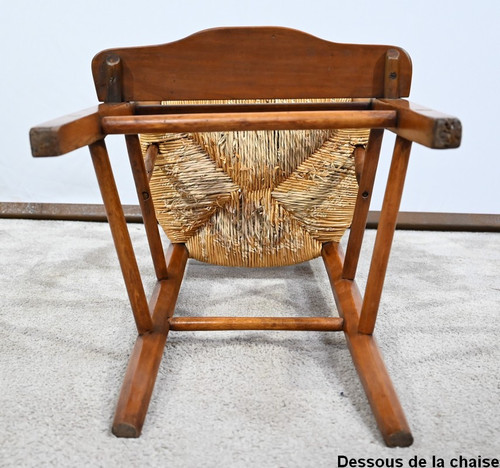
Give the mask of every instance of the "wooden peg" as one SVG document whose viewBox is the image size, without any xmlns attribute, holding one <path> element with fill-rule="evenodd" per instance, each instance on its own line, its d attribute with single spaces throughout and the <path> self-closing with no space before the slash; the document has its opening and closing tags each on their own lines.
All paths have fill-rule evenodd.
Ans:
<svg viewBox="0 0 500 468">
<path fill-rule="evenodd" d="M 119 56 L 115 54 L 110 54 L 106 59 L 105 63 L 106 85 L 106 97 L 105 102 L 122 102 L 122 64 L 121 60 Z"/>
<path fill-rule="evenodd" d="M 400 83 L 399 74 L 399 62 L 400 54 L 398 50 L 394 49 L 390 49 L 386 52 L 385 63 L 384 90 L 384 96 L 387 98 L 399 98 L 400 96 L 399 81 Z"/>
</svg>

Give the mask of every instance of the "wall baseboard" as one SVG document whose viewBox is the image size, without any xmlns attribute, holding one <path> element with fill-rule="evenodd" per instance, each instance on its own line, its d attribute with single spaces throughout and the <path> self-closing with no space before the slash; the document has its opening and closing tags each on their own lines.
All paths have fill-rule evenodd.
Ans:
<svg viewBox="0 0 500 468">
<path fill-rule="evenodd" d="M 423 212 L 399 212 L 397 224 L 397 229 L 416 230 L 459 231 L 494 232 L 500 232 L 500 215 L 495 214 L 445 213 Z M 99 204 L 76 204 L 0 202 L 0 218 L 31 219 L 60 220 L 89 221 L 106 221 L 104 206 Z M 126 221 L 133 223 L 142 223 L 142 218 L 139 205 L 123 205 Z M 368 216 L 367 228 L 377 228 L 380 215 L 380 211 L 371 211 Z"/>
<path fill-rule="evenodd" d="M 100 204 L 71 204 L 49 203 L 5 203 L 0 203 L 0 218 L 36 219 L 55 220 L 96 221 L 102 222 L 107 220 L 104 205 Z M 128 222 L 142 223 L 142 217 L 139 205 L 123 205 L 124 213 Z"/>
<path fill-rule="evenodd" d="M 397 221 L 397 229 L 410 230 L 458 231 L 489 232 L 500 232 L 500 215 L 494 214 L 451 213 L 421 212 L 400 212 Z M 368 213 L 367 228 L 376 228 L 380 217 L 380 211 L 372 211 Z"/>
</svg>

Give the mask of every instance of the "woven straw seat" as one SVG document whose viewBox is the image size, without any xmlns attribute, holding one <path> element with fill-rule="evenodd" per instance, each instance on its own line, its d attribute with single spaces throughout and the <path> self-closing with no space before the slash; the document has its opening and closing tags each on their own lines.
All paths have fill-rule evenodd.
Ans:
<svg viewBox="0 0 500 468">
<path fill-rule="evenodd" d="M 459 147 L 461 136 L 460 120 L 401 99 L 409 94 L 412 68 L 410 58 L 401 47 L 332 43 L 293 29 L 274 27 L 228 28 L 206 30 L 175 42 L 153 46 L 111 49 L 98 53 L 91 64 L 100 105 L 35 127 L 29 132 L 34 157 L 61 155 L 88 144 L 138 332 L 116 409 L 112 430 L 119 438 L 140 436 L 169 332 L 260 330 L 343 332 L 353 360 L 386 445 L 407 447 L 414 439 L 373 335 L 412 143 L 439 149 Z M 339 316 L 314 316 L 313 304 L 297 317 L 298 307 L 290 297 L 291 315 L 245 316 L 174 314 L 188 258 L 225 266 L 265 267 L 295 264 L 322 255 Z M 124 135 L 157 283 L 148 301 L 114 178 L 104 138 L 112 133 Z M 355 280 L 383 137 L 386 128 L 397 134 L 364 294 L 360 292 Z M 345 256 L 338 241 L 351 225 Z M 171 240 L 165 252 L 159 224 Z"/>
<path fill-rule="evenodd" d="M 358 189 L 354 168 L 353 148 L 367 143 L 369 130 L 362 129 L 340 130 L 294 130 L 150 134 L 140 136 L 144 155 L 149 144 L 158 144 L 159 151 L 150 183 L 157 219 L 172 243 L 185 243 L 192 258 L 217 265 L 259 267 L 287 265 L 306 261 L 319 256 L 324 242 L 338 242 L 351 222 Z"/>
</svg>

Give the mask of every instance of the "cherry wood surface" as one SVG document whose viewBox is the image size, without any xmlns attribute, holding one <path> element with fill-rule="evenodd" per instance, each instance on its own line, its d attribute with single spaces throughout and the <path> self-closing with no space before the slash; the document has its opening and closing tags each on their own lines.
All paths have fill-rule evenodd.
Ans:
<svg viewBox="0 0 500 468">
<path fill-rule="evenodd" d="M 383 129 L 376 129 L 371 131 L 361 170 L 357 198 L 349 235 L 343 274 L 344 278 L 354 280 L 356 271 L 367 221 L 367 220 L 379 158 L 383 135 Z"/>
<path fill-rule="evenodd" d="M 180 114 L 147 114 L 146 111 L 159 112 L 158 106 L 140 106 L 132 103 L 106 104 L 59 118 L 34 127 L 30 130 L 30 137 L 32 153 L 34 157 L 56 156 L 64 154 L 102 139 L 107 134 L 133 134 L 149 132 L 180 132 L 240 130 L 339 128 L 386 128 L 407 139 L 435 149 L 457 148 L 460 144 L 462 131 L 460 120 L 402 99 L 373 99 L 366 110 L 366 101 L 349 106 L 345 104 L 332 111 L 330 107 L 320 107 L 308 104 L 297 104 L 292 107 L 271 107 L 270 111 L 263 107 L 258 107 L 256 111 L 252 107 L 228 105 L 231 112 L 224 112 L 220 105 L 214 105 L 214 112 L 210 112 L 210 106 L 204 105 L 197 111 L 191 106 L 176 108 L 187 112 Z M 355 110 L 358 104 L 362 109 Z"/>
<path fill-rule="evenodd" d="M 116 250 L 137 328 L 139 335 L 151 330 L 153 325 L 150 317 L 146 298 L 141 277 L 123 212 L 104 140 L 88 145 L 91 155 L 97 179 L 104 203 L 105 208 Z"/>
<path fill-rule="evenodd" d="M 246 28 L 209 29 L 172 43 L 156 46 L 105 50 L 94 58 L 92 67 L 98 99 L 107 103 L 36 126 L 30 132 L 32 154 L 37 157 L 62 155 L 88 144 L 137 328 L 138 336 L 129 363 L 113 422 L 113 433 L 122 437 L 138 437 L 141 432 L 169 331 L 220 330 L 306 330 L 343 331 L 355 365 L 385 443 L 390 446 L 409 446 L 413 440 L 409 427 L 373 335 L 412 142 L 439 149 L 458 147 L 461 139 L 461 125 L 458 119 L 400 99 L 410 94 L 411 62 L 404 49 L 389 46 L 338 44 L 287 28 L 268 27 Z M 183 244 L 170 245 L 165 260 L 148 183 L 159 151 L 156 145 L 150 145 L 143 160 L 137 133 L 299 129 L 366 128 L 371 129 L 368 146 L 353 149 L 359 187 L 345 262 L 339 244 L 328 243 L 323 246 L 322 254 L 340 317 L 172 317 L 189 253 Z M 113 133 L 125 134 L 129 156 L 157 280 L 152 297 L 148 305 L 104 141 L 105 136 Z M 394 132 L 397 136 L 366 288 L 363 300 L 354 281 L 376 172 L 384 128 Z M 318 103 L 272 103 L 240 104 L 239 99 L 353 98 L 352 102 Z M 230 103 L 160 105 L 162 100 L 236 100 Z"/>
<path fill-rule="evenodd" d="M 277 27 L 229 27 L 211 29 L 199 32 L 181 40 L 157 46 L 109 49 L 98 54 L 91 64 L 99 101 L 116 101 L 116 91 L 110 93 L 108 89 L 110 81 L 116 88 L 116 82 L 121 81 L 121 100 L 126 101 L 295 98 L 326 98 L 335 97 L 348 98 L 383 97 L 385 88 L 385 64 L 387 51 L 391 50 L 399 52 L 399 97 L 409 96 L 412 68 L 409 56 L 403 49 L 394 46 L 345 44 L 333 43 L 293 29 Z M 108 70 L 111 65 L 113 73 Z"/>
<path fill-rule="evenodd" d="M 285 112 L 295 111 L 344 110 L 370 110 L 372 106 L 372 99 L 353 99 L 352 101 L 346 102 L 289 102 L 285 103 L 267 102 L 242 103 L 238 104 L 229 102 L 222 104 L 213 103 L 199 104 L 154 104 L 146 102 L 139 102 L 135 103 L 134 110 L 136 115 L 186 114 L 201 113 L 224 113 L 247 112 L 265 112 L 278 111 Z"/>
<path fill-rule="evenodd" d="M 358 329 L 358 324 L 361 307 L 361 295 L 355 282 L 342 278 L 344 256 L 340 244 L 328 243 L 323 246 L 322 255 L 331 285 L 339 314 L 344 320 L 344 332 L 349 350 L 381 433 L 386 444 L 391 447 L 398 446 L 405 447 L 413 444 L 413 438 L 407 421 L 393 385 L 374 337 L 372 335 L 360 333 Z"/>
<path fill-rule="evenodd" d="M 173 317 L 169 320 L 170 330 L 183 331 L 251 330 L 282 330 L 305 331 L 342 331 L 343 327 L 343 319 L 336 317 Z"/>
<path fill-rule="evenodd" d="M 187 250 L 183 244 L 172 244 L 167 252 L 166 259 L 169 274 L 168 279 L 158 281 L 152 295 L 149 308 L 153 321 L 153 328 L 151 332 L 138 336 L 129 361 L 117 406 L 111 432 L 120 437 L 139 437 L 145 419 L 164 349 L 169 329 L 168 319 L 172 316 L 184 273 L 185 266 L 188 258 Z"/>
<path fill-rule="evenodd" d="M 104 134 L 101 127 L 101 116 L 106 115 L 120 115 L 132 113 L 133 105 L 128 103 L 109 105 L 111 104 L 104 104 L 70 114 L 44 123 L 34 127 L 30 131 L 30 139 L 32 155 L 36 157 L 55 156 L 62 155 L 74 150 L 91 144 L 104 138 Z"/>
<path fill-rule="evenodd" d="M 239 130 L 274 130 L 348 128 L 380 128 L 396 126 L 397 113 L 393 111 L 383 111 L 363 110 L 359 111 L 345 110 L 337 111 L 310 111 L 229 113 L 181 114 L 172 115 L 130 116 L 108 116 L 102 118 L 102 129 L 109 134 L 118 134 L 179 132 L 205 132 Z"/>
<path fill-rule="evenodd" d="M 378 311 L 391 248 L 399 210 L 410 153 L 412 143 L 398 135 L 395 143 L 393 155 L 386 186 L 381 215 L 374 246 L 359 323 L 359 332 L 369 334 L 373 332 Z"/>
<path fill-rule="evenodd" d="M 400 85 L 401 81 L 400 76 L 400 63 L 401 55 L 399 51 L 395 49 L 389 49 L 386 53 L 385 59 L 384 82 L 384 97 L 389 98 L 397 98 L 401 96 L 400 89 Z"/>
<path fill-rule="evenodd" d="M 398 115 L 397 125 L 390 129 L 405 139 L 415 142 L 434 149 L 439 149 L 456 148 L 460 146 L 462 134 L 462 129 L 461 122 L 456 118 L 448 115 L 406 100 L 400 99 L 375 99 L 372 103 L 372 108 L 382 110 L 396 110 Z"/>
<path fill-rule="evenodd" d="M 157 279 L 160 280 L 167 278 L 167 269 L 164 257 L 162 243 L 159 232 L 158 223 L 156 217 L 155 210 L 149 184 L 149 179 L 141 149 L 140 143 L 138 135 L 126 135 L 126 143 L 129 155 L 129 159 L 136 188 L 138 199 L 141 209 L 143 220 L 153 262 Z M 158 152 L 157 151 L 149 152 L 150 156 Z"/>
</svg>

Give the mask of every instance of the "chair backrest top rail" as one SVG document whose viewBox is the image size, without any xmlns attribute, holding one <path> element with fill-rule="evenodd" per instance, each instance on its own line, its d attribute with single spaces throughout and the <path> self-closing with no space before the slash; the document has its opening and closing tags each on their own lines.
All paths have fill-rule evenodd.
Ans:
<svg viewBox="0 0 500 468">
<path fill-rule="evenodd" d="M 409 95 L 412 68 L 409 56 L 403 49 L 394 46 L 345 44 L 330 42 L 293 29 L 277 27 L 230 27 L 205 30 L 174 42 L 155 46 L 109 49 L 97 54 L 92 63 L 92 70 L 99 100 L 108 102 L 129 101 L 243 99 L 353 98 L 385 97 L 386 87 L 387 57 L 391 58 L 391 75 L 397 82 L 397 97 L 405 97 Z M 394 75 L 394 57 L 397 57 L 398 73 Z"/>
</svg>

